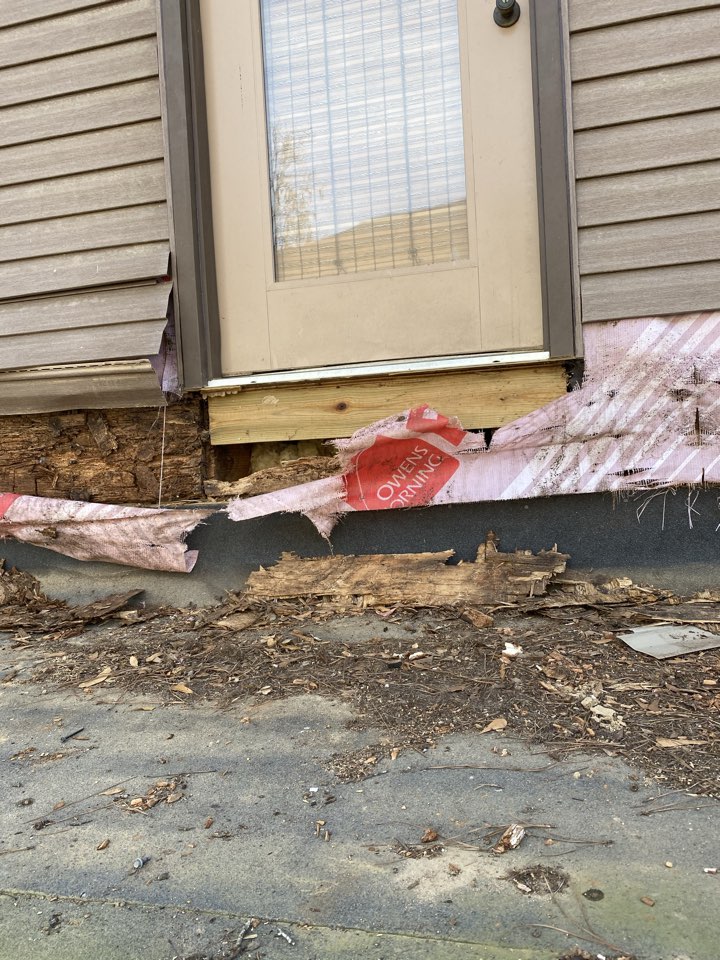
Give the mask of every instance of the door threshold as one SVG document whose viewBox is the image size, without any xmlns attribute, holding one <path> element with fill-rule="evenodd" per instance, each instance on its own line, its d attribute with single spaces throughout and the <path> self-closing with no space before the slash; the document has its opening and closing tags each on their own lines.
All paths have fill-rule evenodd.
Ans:
<svg viewBox="0 0 720 960">
<path fill-rule="evenodd" d="M 211 379 L 202 393 L 223 392 L 253 386 L 264 386 L 359 377 L 421 373 L 480 368 L 480 367 L 531 364 L 549 360 L 551 355 L 546 351 L 529 351 L 463 355 L 382 361 L 258 373 Z"/>
</svg>

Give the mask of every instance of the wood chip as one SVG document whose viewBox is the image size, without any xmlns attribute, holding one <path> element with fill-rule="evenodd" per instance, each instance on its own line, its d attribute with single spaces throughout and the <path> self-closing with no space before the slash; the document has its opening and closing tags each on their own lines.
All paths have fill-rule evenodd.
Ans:
<svg viewBox="0 0 720 960">
<path fill-rule="evenodd" d="M 484 733 L 504 730 L 507 726 L 508 722 L 506 718 L 502 717 L 498 717 L 489 722 L 480 732 L 484 734 Z"/>
<path fill-rule="evenodd" d="M 244 611 L 231 614 L 215 622 L 215 626 L 228 630 L 236 632 L 240 632 L 251 627 L 258 622 L 261 618 L 259 613 L 252 611 Z"/>
<path fill-rule="evenodd" d="M 104 850 L 108 848 L 110 844 L 110 840 L 106 838 L 97 845 L 96 850 L 100 851 Z"/>
</svg>

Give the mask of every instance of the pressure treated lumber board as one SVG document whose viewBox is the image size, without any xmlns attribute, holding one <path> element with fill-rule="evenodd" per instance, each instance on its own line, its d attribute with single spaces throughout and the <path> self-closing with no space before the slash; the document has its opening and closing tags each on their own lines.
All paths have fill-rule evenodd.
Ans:
<svg viewBox="0 0 720 960">
<path fill-rule="evenodd" d="M 457 416 L 466 429 L 497 427 L 520 417 L 565 394 L 566 380 L 563 363 L 546 362 L 542 364 L 473 370 L 339 380 L 248 388 L 227 394 L 208 393 L 211 440 L 214 445 L 282 440 L 345 438 L 361 427 L 380 419 L 424 403 L 446 414 Z"/>
<path fill-rule="evenodd" d="M 337 555 L 318 558 L 301 558 L 291 553 L 284 553 L 276 565 L 251 573 L 247 583 L 247 594 L 253 598 L 329 597 L 335 600 L 361 596 L 365 606 L 398 603 L 416 606 L 474 605 L 543 594 L 553 575 L 564 572 L 568 556 L 554 550 L 536 555 L 520 549 L 514 553 L 499 553 L 494 540 L 480 546 L 475 563 L 448 564 L 452 550 L 433 553 L 350 556 Z"/>
</svg>

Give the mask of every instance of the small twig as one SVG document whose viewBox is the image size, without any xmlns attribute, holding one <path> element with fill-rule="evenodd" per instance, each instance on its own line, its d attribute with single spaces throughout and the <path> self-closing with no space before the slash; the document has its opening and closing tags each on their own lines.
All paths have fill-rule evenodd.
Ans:
<svg viewBox="0 0 720 960">
<path fill-rule="evenodd" d="M 28 851 L 36 849 L 35 844 L 30 846 L 19 848 L 11 848 L 3 850 L 0 850 L 0 856 L 7 854 L 11 854 L 16 853 Z"/>
<path fill-rule="evenodd" d="M 538 923 L 529 923 L 525 925 L 531 927 L 549 929 L 563 934 L 568 937 L 573 937 L 588 942 L 598 944 L 612 950 L 619 951 L 621 948 L 592 933 L 592 931 L 585 931 L 586 936 L 576 931 L 567 930 L 553 925 Z M 584 930 L 584 928 L 579 929 Z"/>
<path fill-rule="evenodd" d="M 84 731 L 84 725 L 72 732 L 60 737 L 60 742 L 64 743 L 76 736 L 80 733 Z"/>
</svg>

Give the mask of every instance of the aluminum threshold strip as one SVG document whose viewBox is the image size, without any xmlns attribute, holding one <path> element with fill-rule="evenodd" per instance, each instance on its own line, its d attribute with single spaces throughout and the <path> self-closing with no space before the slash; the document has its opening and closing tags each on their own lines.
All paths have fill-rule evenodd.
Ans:
<svg viewBox="0 0 720 960">
<path fill-rule="evenodd" d="M 456 356 L 342 365 L 252 374 L 214 379 L 210 381 L 202 392 L 222 391 L 251 386 L 259 386 L 312 381 L 413 373 L 429 373 L 453 370 L 535 363 L 550 360 L 547 350 L 521 353 L 503 353 Z"/>
</svg>

